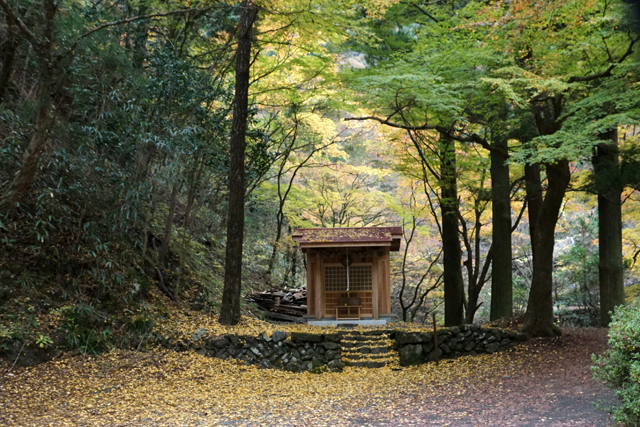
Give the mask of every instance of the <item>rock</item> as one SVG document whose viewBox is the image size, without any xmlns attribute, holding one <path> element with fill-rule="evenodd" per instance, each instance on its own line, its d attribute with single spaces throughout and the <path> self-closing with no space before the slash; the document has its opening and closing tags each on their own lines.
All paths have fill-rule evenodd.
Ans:
<svg viewBox="0 0 640 427">
<path fill-rule="evenodd" d="M 251 350 L 251 352 L 257 356 L 262 356 L 262 353 L 257 348 L 253 347 L 249 349 Z"/>
<path fill-rule="evenodd" d="M 361 332 L 362 335 L 379 336 L 384 335 L 385 333 L 385 331 L 381 330 L 368 330 L 370 331 L 365 331 Z"/>
<path fill-rule="evenodd" d="M 371 354 L 384 354 L 389 352 L 388 348 L 386 347 L 375 347 L 371 349 Z"/>
<path fill-rule="evenodd" d="M 396 336 L 396 341 L 399 345 L 414 344 L 421 343 L 422 341 L 422 334 L 417 333 L 399 332 Z"/>
<path fill-rule="evenodd" d="M 228 338 L 224 337 L 221 338 L 209 340 L 207 347 L 213 346 L 214 347 L 220 349 L 227 347 L 230 343 Z"/>
<path fill-rule="evenodd" d="M 496 337 L 492 335 L 482 342 L 485 344 L 485 345 L 491 343 L 495 342 L 496 341 Z"/>
<path fill-rule="evenodd" d="M 400 366 L 408 366 L 421 364 L 423 362 L 422 353 L 422 346 L 419 344 L 409 344 L 400 348 L 399 352 Z"/>
<path fill-rule="evenodd" d="M 427 359 L 427 361 L 435 361 L 436 359 L 440 359 L 442 355 L 442 351 L 439 349 L 435 348 L 428 354 Z"/>
<path fill-rule="evenodd" d="M 193 342 L 197 342 L 198 341 L 202 338 L 206 331 L 203 327 L 202 329 L 197 330 L 191 337 Z"/>
<path fill-rule="evenodd" d="M 451 353 L 451 351 L 450 347 L 446 344 L 440 344 L 439 347 L 442 352 L 446 354 Z"/>
<path fill-rule="evenodd" d="M 423 353 L 426 354 L 430 353 L 433 349 L 434 348 L 434 344 L 433 342 L 429 342 L 422 345 L 423 349 Z"/>
<path fill-rule="evenodd" d="M 356 364 L 357 366 L 357 363 L 363 363 L 363 366 L 367 368 L 380 368 L 386 366 L 386 362 L 376 361 L 367 361 L 363 362 L 357 362 Z"/>
<path fill-rule="evenodd" d="M 340 360 L 332 360 L 326 365 L 332 370 L 342 370 L 344 366 L 342 361 Z"/>
<path fill-rule="evenodd" d="M 315 355 L 312 359 L 314 364 L 316 367 L 319 366 L 323 365 L 327 363 L 327 359 L 323 356 L 319 355 Z"/>
<path fill-rule="evenodd" d="M 340 359 L 341 355 L 341 353 L 333 350 L 328 350 L 325 354 L 326 359 L 331 360 L 336 359 Z"/>
<path fill-rule="evenodd" d="M 317 335 L 313 334 L 296 332 L 292 332 L 291 335 L 291 340 L 295 342 L 315 342 L 317 343 L 322 342 L 322 335 Z"/>
<path fill-rule="evenodd" d="M 464 350 L 468 352 L 470 352 L 475 346 L 475 342 L 471 341 L 465 347 L 464 345 Z"/>
<path fill-rule="evenodd" d="M 493 353 L 499 348 L 500 344 L 499 342 L 493 342 L 486 345 L 485 346 L 485 350 L 486 352 L 491 354 Z"/>
<path fill-rule="evenodd" d="M 324 340 L 327 341 L 335 342 L 339 342 L 341 341 L 343 337 L 342 334 L 336 333 L 334 334 L 328 334 L 324 335 Z"/>
<path fill-rule="evenodd" d="M 450 327 L 449 329 L 453 335 L 460 333 L 460 329 L 461 328 L 453 326 L 455 327 Z"/>
<path fill-rule="evenodd" d="M 340 346 L 338 343 L 334 342 L 324 342 L 323 345 L 324 348 L 328 350 L 335 350 L 341 347 Z"/>
<path fill-rule="evenodd" d="M 289 339 L 289 335 L 287 332 L 283 331 L 275 331 L 272 335 L 271 333 L 271 338 L 273 341 L 274 342 L 278 342 L 286 340 L 288 337 Z"/>
</svg>

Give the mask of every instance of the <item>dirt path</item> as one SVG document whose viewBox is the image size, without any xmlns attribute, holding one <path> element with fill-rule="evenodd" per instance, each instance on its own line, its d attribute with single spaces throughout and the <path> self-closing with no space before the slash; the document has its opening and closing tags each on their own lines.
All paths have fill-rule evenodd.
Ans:
<svg viewBox="0 0 640 427">
<path fill-rule="evenodd" d="M 601 353 L 606 347 L 606 329 L 568 330 L 561 339 L 531 340 L 505 353 L 464 358 L 397 370 L 390 368 L 375 369 L 347 368 L 344 373 L 301 374 L 257 368 L 200 356 L 194 353 L 152 352 L 113 352 L 95 359 L 69 358 L 15 371 L 0 378 L 0 425 L 31 426 L 166 426 L 247 426 L 301 427 L 340 426 L 492 426 L 509 427 L 558 426 L 607 427 L 613 425 L 607 414 L 596 409 L 592 403 L 601 399 L 610 404 L 615 400 L 614 393 L 590 379 L 591 353 Z"/>
<path fill-rule="evenodd" d="M 461 396 L 444 395 L 440 396 L 412 396 L 406 411 L 399 417 L 394 413 L 390 418 L 381 407 L 364 416 L 352 418 L 353 425 L 374 426 L 442 426 L 446 425 L 463 427 L 480 426 L 522 427 L 545 426 L 570 426 L 599 427 L 612 426 L 613 422 L 606 412 L 596 409 L 594 402 L 602 402 L 609 407 L 616 399 L 615 393 L 604 386 L 593 381 L 590 369 L 592 353 L 601 353 L 606 347 L 607 329 L 567 329 L 561 339 L 545 339 L 531 340 L 521 347 L 509 353 L 509 361 L 516 362 L 525 358 L 526 362 L 510 375 L 470 388 Z"/>
</svg>

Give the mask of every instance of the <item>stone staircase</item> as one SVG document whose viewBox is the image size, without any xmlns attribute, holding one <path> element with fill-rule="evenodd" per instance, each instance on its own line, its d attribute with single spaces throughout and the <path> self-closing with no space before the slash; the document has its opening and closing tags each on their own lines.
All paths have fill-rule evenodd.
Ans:
<svg viewBox="0 0 640 427">
<path fill-rule="evenodd" d="M 351 331 L 345 334 L 341 342 L 342 350 L 342 361 L 345 366 L 351 366 L 371 368 L 379 368 L 398 361 L 398 355 L 392 348 L 392 341 L 387 331 L 377 330 L 369 331 Z"/>
</svg>

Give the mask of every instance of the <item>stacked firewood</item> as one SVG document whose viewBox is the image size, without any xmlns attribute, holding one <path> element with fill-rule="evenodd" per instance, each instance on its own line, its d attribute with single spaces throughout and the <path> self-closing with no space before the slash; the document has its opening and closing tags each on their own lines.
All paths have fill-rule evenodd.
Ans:
<svg viewBox="0 0 640 427">
<path fill-rule="evenodd" d="M 298 289 L 273 289 L 263 292 L 253 292 L 246 295 L 245 300 L 250 303 L 254 303 L 266 317 L 276 320 L 298 323 L 305 323 L 303 316 L 307 314 L 307 291 L 303 288 Z"/>
</svg>

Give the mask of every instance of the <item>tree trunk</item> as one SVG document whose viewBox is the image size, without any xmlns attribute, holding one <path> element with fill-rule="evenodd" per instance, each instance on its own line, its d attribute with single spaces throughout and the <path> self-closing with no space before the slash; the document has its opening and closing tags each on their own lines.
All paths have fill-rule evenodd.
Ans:
<svg viewBox="0 0 640 427">
<path fill-rule="evenodd" d="M 11 205 L 18 203 L 23 199 L 33 182 L 36 173 L 39 160 L 44 148 L 51 119 L 52 100 L 51 95 L 54 77 L 52 52 L 55 35 L 54 28 L 54 22 L 57 9 L 56 3 L 52 0 L 44 0 L 44 17 L 43 36 L 38 45 L 33 46 L 38 58 L 39 73 L 38 92 L 38 106 L 36 112 L 34 131 L 22 160 L 20 168 L 5 197 L 3 202 L 7 202 Z"/>
<path fill-rule="evenodd" d="M 490 152 L 491 160 L 490 168 L 492 187 L 492 213 L 493 217 L 492 246 L 493 256 L 492 263 L 490 320 L 513 316 L 512 265 L 511 226 L 510 182 L 509 171 L 509 166 L 506 162 L 508 158 L 508 142 L 506 138 L 499 138 L 493 145 L 494 149 Z"/>
<path fill-rule="evenodd" d="M 535 248 L 533 243 L 536 225 L 542 204 L 543 196 L 539 163 L 527 164 L 524 169 L 526 190 L 526 197 L 529 222 L 529 232 L 532 249 L 532 257 L 535 258 Z"/>
<path fill-rule="evenodd" d="M 555 228 L 566 190 L 570 180 L 570 172 L 568 160 L 560 160 L 555 163 L 546 165 L 548 184 L 547 192 L 541 207 L 536 224 L 532 243 L 534 256 L 533 261 L 533 278 L 524 322 L 522 326 L 522 331 L 536 337 L 553 337 L 562 333 L 554 323 L 552 293 L 553 289 L 553 262 L 555 238 Z"/>
<path fill-rule="evenodd" d="M 244 222 L 245 173 L 244 169 L 248 112 L 248 94 L 250 79 L 251 49 L 252 39 L 252 27 L 258 11 L 252 1 L 244 0 L 241 5 L 238 34 L 238 43 L 236 55 L 236 69 L 234 103 L 232 126 L 230 142 L 229 199 L 224 287 L 219 320 L 221 324 L 230 325 L 237 324 L 240 319 L 240 306 L 242 275 L 242 262 Z"/>
<path fill-rule="evenodd" d="M 8 25 L 6 17 L 3 23 L 2 21 L 3 30 L 0 30 L 0 34 L 5 40 L 0 43 L 0 103 L 5 97 L 6 92 L 9 83 L 13 67 L 13 63 L 16 53 L 18 45 L 18 39 L 12 26 Z"/>
<path fill-rule="evenodd" d="M 282 228 L 284 220 L 284 216 L 283 209 L 284 201 L 280 200 L 279 210 L 277 214 L 276 233 L 273 245 L 272 252 L 270 256 L 268 265 L 267 270 L 267 277 L 268 285 L 270 285 L 272 281 L 271 276 L 272 276 L 279 245 L 282 235 Z"/>
<path fill-rule="evenodd" d="M 459 235 L 457 180 L 455 142 L 443 139 L 442 143 L 441 182 L 441 193 L 442 229 L 443 251 L 445 318 L 445 326 L 456 326 L 464 324 L 464 286 L 462 274 L 462 262 Z"/>
<path fill-rule="evenodd" d="M 169 246 L 171 238 L 172 232 L 173 220 L 175 211 L 175 207 L 177 202 L 177 194 L 181 186 L 177 181 L 173 187 L 170 200 L 168 216 L 165 223 L 165 233 L 162 244 L 159 254 L 159 263 L 164 264 L 167 255 L 169 250 Z"/>
<path fill-rule="evenodd" d="M 622 253 L 622 230 L 621 203 L 622 187 L 619 176 L 619 163 L 618 134 L 616 129 L 602 136 L 612 142 L 600 144 L 596 148 L 593 160 L 598 198 L 599 254 L 600 312 L 600 324 L 604 327 L 608 326 L 611 321 L 610 313 L 616 306 L 625 304 Z"/>
</svg>

